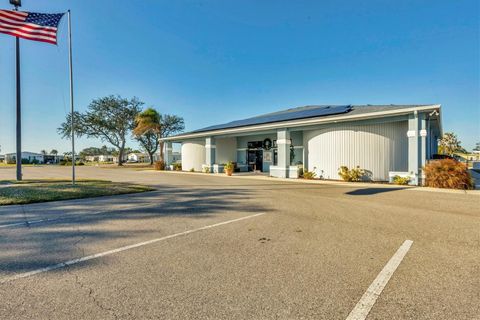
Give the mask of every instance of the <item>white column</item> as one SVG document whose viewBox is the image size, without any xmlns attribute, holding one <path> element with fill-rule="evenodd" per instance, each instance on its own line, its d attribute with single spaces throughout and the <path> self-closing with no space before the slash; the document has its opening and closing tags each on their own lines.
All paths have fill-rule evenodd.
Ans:
<svg viewBox="0 0 480 320">
<path fill-rule="evenodd" d="M 214 137 L 207 137 L 206 140 L 205 144 L 206 156 L 206 165 L 210 167 L 210 172 L 213 172 L 213 165 L 215 164 L 216 158 L 216 148 L 215 141 Z"/>
<path fill-rule="evenodd" d="M 290 164 L 290 148 L 291 144 L 290 133 L 286 128 L 284 129 L 279 129 L 277 132 L 277 142 L 276 140 L 277 148 L 277 155 L 278 159 L 277 166 L 275 170 L 275 176 L 282 178 L 287 178 Z"/>
<path fill-rule="evenodd" d="M 420 115 L 415 111 L 414 113 L 409 115 L 408 124 L 408 130 L 407 134 L 408 138 L 408 171 L 411 178 L 410 184 L 415 185 L 419 185 L 421 172 L 420 171 L 422 164 L 421 160 L 422 156 L 422 150 L 420 142 L 420 131 L 422 124 Z"/>
<path fill-rule="evenodd" d="M 167 142 L 169 141 L 165 142 L 165 150 L 164 155 L 165 161 L 165 165 L 168 166 L 172 164 L 173 157 L 172 154 L 172 142 Z"/>
<path fill-rule="evenodd" d="M 420 146 L 419 144 L 420 149 L 419 153 L 420 157 L 420 177 L 419 184 L 423 184 L 424 182 L 424 173 L 423 168 L 425 167 L 427 158 L 427 136 L 428 132 L 427 129 L 427 125 L 426 114 L 423 113 L 419 115 L 420 127 Z"/>
</svg>

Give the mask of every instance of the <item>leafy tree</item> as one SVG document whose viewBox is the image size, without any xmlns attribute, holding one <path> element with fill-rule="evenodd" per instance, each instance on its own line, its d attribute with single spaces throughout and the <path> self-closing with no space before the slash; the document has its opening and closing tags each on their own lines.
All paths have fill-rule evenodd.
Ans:
<svg viewBox="0 0 480 320">
<path fill-rule="evenodd" d="M 477 142 L 475 148 L 473 148 L 473 151 L 480 151 L 480 142 Z"/>
<path fill-rule="evenodd" d="M 443 154 L 446 154 L 451 156 L 456 152 L 462 152 L 466 150 L 461 147 L 461 141 L 459 141 L 457 137 L 454 133 L 448 132 L 450 133 L 445 133 L 439 142 L 439 152 Z"/>
<path fill-rule="evenodd" d="M 89 138 L 98 138 L 105 142 L 107 142 L 117 148 L 119 159 L 123 159 L 127 137 L 130 131 L 134 128 L 136 115 L 141 111 L 142 102 L 135 97 L 131 99 L 125 99 L 118 96 L 111 95 L 109 96 L 93 100 L 85 113 L 74 112 L 67 115 L 66 120 L 57 130 L 62 137 L 69 139 L 71 135 L 71 119 L 73 115 L 75 126 L 75 133 L 77 137 L 85 136 Z M 119 161 L 118 165 L 122 166 L 122 161 Z"/>
<path fill-rule="evenodd" d="M 59 152 L 55 149 L 52 149 L 50 152 L 50 154 L 55 155 L 59 154 L 57 153 Z"/>
<path fill-rule="evenodd" d="M 160 151 L 160 161 L 164 161 L 164 142 L 158 139 L 164 138 L 184 130 L 184 122 L 183 118 L 175 115 L 164 114 L 162 115 L 152 108 L 149 108 L 137 116 L 136 122 L 136 126 L 133 132 L 136 138 L 147 152 L 150 155 L 151 163 L 153 163 L 153 154 L 158 148 Z"/>
</svg>

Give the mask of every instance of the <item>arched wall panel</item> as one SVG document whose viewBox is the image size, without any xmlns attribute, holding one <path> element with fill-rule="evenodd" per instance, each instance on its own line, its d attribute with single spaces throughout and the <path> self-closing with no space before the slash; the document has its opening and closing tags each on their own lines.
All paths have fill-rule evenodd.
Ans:
<svg viewBox="0 0 480 320">
<path fill-rule="evenodd" d="M 308 170 L 313 171 L 327 179 L 339 179 L 338 172 L 339 167 L 344 165 L 350 168 L 358 166 L 368 172 L 372 180 L 379 181 L 387 181 L 389 171 L 408 171 L 408 142 L 407 133 L 409 124 L 405 121 L 394 122 L 363 125 L 340 125 L 323 129 L 308 131 L 304 131 L 304 145 L 308 146 Z"/>
<path fill-rule="evenodd" d="M 206 163 L 206 158 L 205 141 L 195 141 L 186 141 L 182 143 L 181 151 L 182 163 L 182 171 L 189 171 L 193 168 L 196 171 L 202 171 L 202 165 Z"/>
</svg>

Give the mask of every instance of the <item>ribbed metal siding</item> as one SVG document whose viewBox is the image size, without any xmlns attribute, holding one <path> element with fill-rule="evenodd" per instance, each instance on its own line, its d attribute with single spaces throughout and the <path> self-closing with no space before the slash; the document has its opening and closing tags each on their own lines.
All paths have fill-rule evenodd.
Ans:
<svg viewBox="0 0 480 320">
<path fill-rule="evenodd" d="M 182 159 L 182 171 L 188 171 L 192 169 L 192 168 L 196 171 L 202 171 L 202 164 L 206 164 L 206 152 L 205 147 L 203 141 L 188 141 L 182 143 L 181 151 Z"/>
<path fill-rule="evenodd" d="M 388 123 L 361 125 L 340 125 L 324 129 L 304 132 L 304 142 L 308 147 L 308 171 L 314 171 L 328 179 L 339 179 L 338 170 L 340 166 L 345 165 L 350 168 L 358 166 L 368 171 L 372 179 L 377 181 L 388 180 L 388 171 L 407 171 L 408 165 L 408 139 L 406 134 L 408 130 L 408 125 L 406 121 Z"/>
</svg>

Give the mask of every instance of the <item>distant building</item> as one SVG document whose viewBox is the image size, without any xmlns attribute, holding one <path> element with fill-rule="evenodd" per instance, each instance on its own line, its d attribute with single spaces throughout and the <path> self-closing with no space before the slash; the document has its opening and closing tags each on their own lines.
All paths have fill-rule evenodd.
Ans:
<svg viewBox="0 0 480 320">
<path fill-rule="evenodd" d="M 150 159 L 149 158 L 148 154 L 144 153 L 129 153 L 127 156 L 127 161 L 130 162 L 137 162 L 142 163 L 149 162 Z"/>
<path fill-rule="evenodd" d="M 101 162 L 114 162 L 114 158 L 117 158 L 112 155 L 99 155 L 98 157 L 98 161 Z"/>
<path fill-rule="evenodd" d="M 43 154 L 25 151 L 21 153 L 21 155 L 23 162 L 34 163 L 41 163 L 43 164 L 45 162 Z M 6 153 L 5 156 L 4 162 L 7 163 L 16 163 L 16 153 Z"/>
<path fill-rule="evenodd" d="M 170 162 L 168 163 L 174 163 L 181 162 L 181 153 L 179 152 L 172 152 L 171 155 L 171 159 L 169 159 Z M 159 161 L 160 157 L 160 156 L 158 152 L 153 155 L 154 161 Z"/>
<path fill-rule="evenodd" d="M 64 157 L 63 155 L 59 155 L 47 154 L 48 155 L 43 155 L 44 159 L 44 163 L 47 164 L 58 164 L 62 159 L 63 161 Z"/>
</svg>

